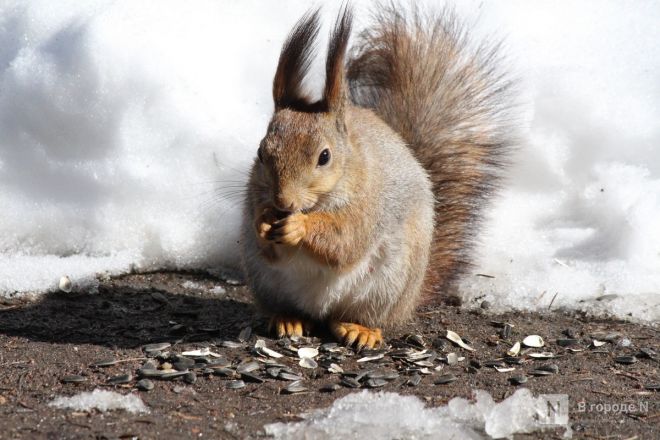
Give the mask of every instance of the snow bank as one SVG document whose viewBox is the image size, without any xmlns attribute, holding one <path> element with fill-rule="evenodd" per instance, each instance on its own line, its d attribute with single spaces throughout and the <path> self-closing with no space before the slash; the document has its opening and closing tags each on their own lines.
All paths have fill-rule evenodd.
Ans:
<svg viewBox="0 0 660 440">
<path fill-rule="evenodd" d="M 289 29 L 310 3 L 301 0 L 222 2 L 200 0 L 192 6 L 177 1 L 0 1 L 0 229 L 0 296 L 52 290 L 62 275 L 69 275 L 79 289 L 93 284 L 96 273 L 118 274 L 136 269 L 237 267 L 240 189 L 271 112 L 270 87 L 280 46 Z M 656 1 L 639 1 L 633 9 L 614 1 L 588 1 L 559 5 L 555 2 L 483 2 L 457 2 L 460 15 L 480 23 L 476 33 L 505 35 L 512 69 L 522 80 L 525 138 L 506 190 L 494 206 L 482 237 L 476 271 L 496 278 L 468 277 L 461 287 L 468 300 L 488 298 L 495 307 L 546 308 L 557 294 L 552 307 L 578 307 L 651 321 L 660 319 L 660 84 L 659 7 Z M 359 25 L 364 24 L 370 1 L 357 2 Z M 326 15 L 333 16 L 339 3 L 325 6 Z M 321 81 L 317 65 L 314 86 Z M 607 301 L 593 301 L 606 294 Z"/>
<path fill-rule="evenodd" d="M 88 412 L 95 409 L 102 412 L 121 409 L 134 414 L 139 413 L 148 413 L 149 409 L 138 396 L 130 394 L 128 395 L 123 395 L 116 392 L 96 389 L 91 392 L 83 392 L 70 397 L 59 397 L 52 401 L 49 405 L 60 409 L 69 409 Z"/>
<path fill-rule="evenodd" d="M 462 398 L 454 398 L 446 406 L 428 409 L 418 397 L 386 392 L 374 393 L 366 391 L 350 394 L 335 401 L 331 407 L 312 411 L 301 416 L 305 419 L 300 422 L 268 424 L 264 428 L 266 434 L 278 439 L 332 439 L 336 438 L 355 439 L 367 438 L 390 439 L 465 439 L 474 440 L 490 438 L 511 438 L 513 434 L 530 432 L 559 426 L 566 428 L 565 435 L 571 437 L 567 414 L 561 419 L 552 420 L 555 425 L 540 422 L 551 422 L 547 417 L 547 401 L 533 396 L 529 390 L 521 389 L 500 403 L 495 403 L 488 393 L 480 390 L 475 392 L 475 403 Z"/>
</svg>

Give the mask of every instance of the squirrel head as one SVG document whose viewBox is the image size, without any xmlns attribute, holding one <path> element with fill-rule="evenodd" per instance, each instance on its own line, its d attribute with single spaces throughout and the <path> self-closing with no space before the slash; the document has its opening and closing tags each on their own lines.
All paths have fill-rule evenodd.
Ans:
<svg viewBox="0 0 660 440">
<path fill-rule="evenodd" d="M 274 79 L 273 92 L 275 111 L 258 151 L 254 172 L 260 187 L 266 190 L 274 208 L 285 213 L 311 209 L 333 190 L 342 177 L 350 148 L 345 121 L 345 112 L 348 102 L 345 80 L 344 61 L 351 28 L 351 13 L 347 6 L 340 13 L 330 38 L 326 66 L 326 81 L 321 101 L 312 102 L 302 91 L 302 83 L 308 72 L 314 53 L 315 41 L 319 31 L 319 11 L 310 12 L 301 18 L 288 37 L 283 47 Z"/>
</svg>

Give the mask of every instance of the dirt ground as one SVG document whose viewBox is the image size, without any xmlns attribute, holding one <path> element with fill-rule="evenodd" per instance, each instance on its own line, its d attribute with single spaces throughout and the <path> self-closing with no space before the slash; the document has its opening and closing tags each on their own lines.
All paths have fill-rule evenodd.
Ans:
<svg viewBox="0 0 660 440">
<path fill-rule="evenodd" d="M 243 389 L 227 389 L 230 379 L 214 374 L 199 374 L 192 385 L 180 380 L 156 380 L 152 391 L 136 391 L 134 379 L 123 385 L 107 385 L 108 378 L 124 373 L 135 375 L 146 359 L 142 347 L 150 342 L 171 342 L 173 353 L 207 346 L 236 364 L 254 356 L 253 347 L 257 337 L 265 339 L 268 347 L 282 351 L 275 340 L 267 336 L 262 320 L 255 316 L 248 292 L 242 286 L 231 286 L 209 275 L 166 272 L 128 276 L 102 281 L 97 293 L 53 293 L 36 301 L 4 300 L 0 304 L 0 439 L 113 438 L 167 439 L 180 438 L 263 438 L 263 425 L 271 422 L 300 420 L 298 415 L 312 408 L 327 407 L 337 398 L 358 390 L 342 386 L 334 392 L 319 392 L 322 385 L 340 382 L 341 377 L 322 368 L 302 369 L 293 357 L 279 360 L 304 376 L 303 384 L 309 391 L 298 394 L 285 394 L 281 391 L 291 382 L 271 378 L 262 371 L 254 373 L 266 380 L 262 383 L 247 382 Z M 422 307 L 413 323 L 386 335 L 388 344 L 396 349 L 421 344 L 438 353 L 438 360 L 453 351 L 466 359 L 454 365 L 444 365 L 441 372 L 423 376 L 419 386 L 405 385 L 411 376 L 405 365 L 387 355 L 383 359 L 357 364 L 355 356 L 346 356 L 340 363 L 345 371 L 379 368 L 401 374 L 379 389 L 418 396 L 432 406 L 443 405 L 456 396 L 470 397 L 474 389 L 485 389 L 499 402 L 524 385 L 534 393 L 568 394 L 574 438 L 605 439 L 660 439 L 660 415 L 659 368 L 660 336 L 657 328 L 612 320 L 596 319 L 558 312 L 550 314 L 513 313 L 494 316 L 483 310 L 468 311 L 447 304 Z M 151 410 L 149 414 L 134 415 L 123 411 L 87 413 L 56 409 L 47 405 L 53 399 L 99 388 L 138 394 Z M 551 360 L 526 359 L 512 372 L 499 372 L 488 366 L 487 361 L 501 358 L 513 342 L 533 333 L 543 336 L 547 345 L 541 350 L 555 353 Z M 442 338 L 451 329 L 467 339 L 476 352 L 465 351 Z M 249 326 L 254 329 L 247 342 L 233 349 L 223 346 L 222 341 L 236 341 L 242 329 Z M 534 378 L 530 372 L 543 364 L 555 364 L 559 373 Z M 562 429 L 517 436 L 517 438 L 561 438 Z M 458 379 L 451 384 L 433 385 L 435 376 L 452 372 Z M 525 372 L 530 379 L 523 385 L 512 385 L 508 379 Z M 93 367 L 94 362 L 111 357 L 121 362 L 108 367 Z M 625 404 L 633 410 L 606 414 L 605 408 Z M 63 377 L 80 374 L 86 381 L 79 383 L 62 383 Z M 636 355 L 633 364 L 618 363 L 616 357 Z M 608 341 L 599 348 L 589 346 L 595 337 Z M 572 351 L 556 343 L 558 339 L 574 339 L 562 344 L 571 344 Z M 502 323 L 513 324 L 510 335 L 503 334 Z M 420 341 L 407 335 L 421 335 Z"/>
</svg>

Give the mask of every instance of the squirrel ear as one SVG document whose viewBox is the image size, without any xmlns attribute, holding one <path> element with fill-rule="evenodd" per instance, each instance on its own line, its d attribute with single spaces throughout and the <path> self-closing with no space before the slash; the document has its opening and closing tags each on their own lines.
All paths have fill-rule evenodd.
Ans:
<svg viewBox="0 0 660 440">
<path fill-rule="evenodd" d="M 319 8 L 308 12 L 298 21 L 285 42 L 281 52 L 273 84 L 273 97 L 276 109 L 290 106 L 298 102 L 308 101 L 302 90 L 302 83 L 308 72 L 314 55 L 315 43 L 319 30 Z"/>
<path fill-rule="evenodd" d="M 347 98 L 345 82 L 345 57 L 352 26 L 352 12 L 349 5 L 345 3 L 339 14 L 333 31 L 330 37 L 326 65 L 326 80 L 323 98 L 326 107 L 328 111 L 342 114 Z"/>
</svg>

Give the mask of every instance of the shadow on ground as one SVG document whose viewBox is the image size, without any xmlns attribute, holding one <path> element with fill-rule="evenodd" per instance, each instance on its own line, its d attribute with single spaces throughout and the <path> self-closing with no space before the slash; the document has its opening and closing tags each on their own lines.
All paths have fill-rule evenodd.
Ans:
<svg viewBox="0 0 660 440">
<path fill-rule="evenodd" d="M 98 294 L 80 293 L 52 293 L 44 295 L 40 300 L 21 306 L 0 311 L 0 334 L 25 338 L 34 341 L 57 343 L 94 344 L 115 348 L 133 348 L 146 343 L 177 340 L 184 342 L 219 339 L 234 339 L 240 330 L 254 320 L 254 309 L 246 300 L 230 298 L 227 294 L 212 296 L 208 293 L 204 296 L 182 288 L 180 294 L 149 286 L 150 280 L 145 281 L 145 286 L 138 282 L 124 283 L 120 281 L 100 285 Z"/>
</svg>

